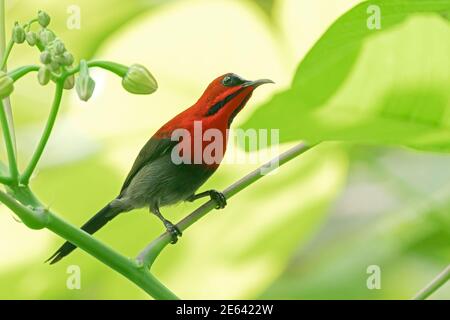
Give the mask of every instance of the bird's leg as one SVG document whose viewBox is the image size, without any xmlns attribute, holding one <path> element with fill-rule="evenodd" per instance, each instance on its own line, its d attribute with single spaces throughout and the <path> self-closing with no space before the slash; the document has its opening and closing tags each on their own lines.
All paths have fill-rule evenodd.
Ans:
<svg viewBox="0 0 450 320">
<path fill-rule="evenodd" d="M 224 194 L 223 193 L 216 190 L 209 190 L 204 192 L 190 196 L 187 200 L 187 201 L 192 202 L 198 199 L 209 196 L 211 199 L 217 203 L 216 209 L 224 209 L 227 204 L 226 198 Z"/>
<path fill-rule="evenodd" d="M 162 221 L 166 229 L 170 234 L 172 238 L 172 239 L 171 243 L 174 244 L 178 241 L 178 237 L 182 237 L 182 232 L 180 231 L 178 227 L 168 220 L 164 218 L 159 209 L 158 206 L 157 206 L 149 208 L 151 209 L 149 210 Z"/>
</svg>

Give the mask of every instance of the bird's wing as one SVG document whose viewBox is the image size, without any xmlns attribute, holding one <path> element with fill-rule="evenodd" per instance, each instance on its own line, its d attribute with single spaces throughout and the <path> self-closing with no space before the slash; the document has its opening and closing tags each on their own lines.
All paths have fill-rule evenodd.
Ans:
<svg viewBox="0 0 450 320">
<path fill-rule="evenodd" d="M 172 147 L 173 147 L 179 142 L 166 138 L 161 139 L 152 137 L 144 146 L 141 150 L 134 163 L 121 189 L 121 193 L 127 188 L 133 178 L 139 171 L 143 167 L 150 162 L 166 154 L 171 151 Z"/>
</svg>

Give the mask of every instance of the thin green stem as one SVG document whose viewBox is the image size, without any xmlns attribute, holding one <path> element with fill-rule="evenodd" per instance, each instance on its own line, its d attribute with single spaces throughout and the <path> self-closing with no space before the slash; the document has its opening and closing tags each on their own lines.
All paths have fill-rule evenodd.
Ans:
<svg viewBox="0 0 450 320">
<path fill-rule="evenodd" d="M 8 120 L 4 104 L 4 101 L 0 99 L 0 121 L 4 138 L 8 158 L 10 179 L 11 177 L 12 181 L 18 181 L 18 171 L 14 147 L 14 144 L 9 126 Z"/>
<path fill-rule="evenodd" d="M 4 0 L 0 0 L 0 56 L 2 57 L 2 61 L 5 54 L 6 35 L 5 28 L 5 2 Z"/>
<path fill-rule="evenodd" d="M 39 71 L 40 67 L 41 66 L 35 65 L 28 65 L 26 66 L 20 67 L 9 72 L 8 73 L 8 74 L 15 82 L 24 76 L 31 72 L 35 72 Z"/>
<path fill-rule="evenodd" d="M 2 56 L 2 59 L 0 69 L 3 70 L 6 68 L 6 65 L 10 54 L 14 45 L 14 41 L 11 39 L 8 43 L 8 44 Z"/>
<path fill-rule="evenodd" d="M 2 51 L 2 58 L 0 67 L 1 71 L 6 69 L 7 62 L 15 43 L 14 42 L 11 38 L 7 45 Z M 38 21 L 38 19 L 37 18 L 32 20 L 28 23 L 23 26 L 23 27 L 27 32 L 29 31 L 32 24 Z M 5 37 L 3 37 L 3 43 L 5 43 Z M 3 34 L 5 34 L 5 31 L 3 26 Z M 4 16 L 5 15 L 1 16 L 4 17 Z M 5 19 L 1 20 L 4 21 L 4 20 Z"/>
<path fill-rule="evenodd" d="M 121 64 L 108 61 L 90 61 L 92 62 L 88 62 L 88 66 L 91 67 L 99 67 L 114 73 L 120 77 L 126 76 L 125 75 L 128 70 L 128 67 Z"/>
<path fill-rule="evenodd" d="M 7 151 L 9 166 L 9 171 L 10 177 L 13 183 L 18 180 L 18 172 L 16 155 L 15 144 L 14 129 L 12 117 L 12 110 L 10 105 L 9 98 L 7 98 L 0 102 L 0 120 L 4 138 Z M 5 57 L 9 54 L 10 49 L 5 49 L 6 36 L 5 29 L 5 4 L 4 0 L 0 0 L 0 55 L 4 61 L 6 61 Z M 6 70 L 6 62 L 2 63 L 1 70 Z"/>
<path fill-rule="evenodd" d="M 25 206 L 18 202 L 15 197 L 0 191 L 0 201 L 4 204 L 17 215 L 24 224 L 28 227 L 36 230 L 44 228 L 44 227 L 47 222 L 47 216 L 43 210 L 34 210 L 27 206 Z M 31 203 L 31 197 L 30 200 Z"/>
<path fill-rule="evenodd" d="M 235 195 L 260 179 L 280 166 L 309 150 L 314 146 L 309 146 L 303 143 L 300 143 L 247 175 L 224 190 L 223 193 L 227 199 L 228 199 Z M 167 231 L 151 242 L 136 258 L 138 263 L 150 268 L 163 249 L 171 242 L 171 237 Z M 198 208 L 178 223 L 177 226 L 181 231 L 184 231 L 215 208 L 217 204 L 214 201 L 210 200 Z"/>
<path fill-rule="evenodd" d="M 13 179 L 11 177 L 7 176 L 0 176 L 0 183 L 6 185 L 11 185 L 13 183 Z"/>
<path fill-rule="evenodd" d="M 87 63 L 88 67 L 93 68 L 95 67 L 104 69 L 113 73 L 114 73 L 120 77 L 124 77 L 127 71 L 128 71 L 128 67 L 124 65 L 117 63 L 109 61 L 97 60 L 93 60 L 95 61 L 88 61 Z M 75 74 L 80 71 L 80 65 L 79 65 L 74 68 L 67 71 L 66 76 L 69 76 Z"/>
<path fill-rule="evenodd" d="M 35 18 L 31 20 L 26 24 L 24 25 L 24 29 L 28 32 L 29 32 L 32 25 L 34 23 L 38 22 L 38 18 Z"/>
<path fill-rule="evenodd" d="M 443 271 L 420 291 L 413 299 L 414 300 L 424 300 L 426 299 L 445 284 L 450 280 L 450 265 L 448 265 Z"/>
<path fill-rule="evenodd" d="M 21 184 L 27 185 L 41 157 L 46 146 L 51 133 L 54 126 L 61 102 L 63 93 L 64 85 L 64 79 L 62 79 L 56 83 L 55 93 L 50 113 L 47 122 L 40 140 L 32 157 L 27 167 L 24 172 L 20 178 Z"/>
</svg>

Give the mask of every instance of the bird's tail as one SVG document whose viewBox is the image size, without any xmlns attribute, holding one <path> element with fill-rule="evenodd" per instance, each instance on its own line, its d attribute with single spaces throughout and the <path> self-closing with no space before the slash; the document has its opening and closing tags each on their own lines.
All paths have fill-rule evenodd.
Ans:
<svg viewBox="0 0 450 320">
<path fill-rule="evenodd" d="M 111 220 L 118 215 L 123 211 L 120 207 L 114 207 L 109 203 L 82 226 L 81 229 L 85 231 L 90 234 L 93 234 L 105 225 Z M 50 262 L 50 264 L 54 264 L 63 258 L 68 255 L 78 247 L 69 242 L 65 242 L 46 262 Z"/>
</svg>

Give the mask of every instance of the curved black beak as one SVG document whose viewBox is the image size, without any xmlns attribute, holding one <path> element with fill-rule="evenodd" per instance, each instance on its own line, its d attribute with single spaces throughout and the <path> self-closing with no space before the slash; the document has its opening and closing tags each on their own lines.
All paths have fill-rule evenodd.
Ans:
<svg viewBox="0 0 450 320">
<path fill-rule="evenodd" d="M 275 82 L 269 79 L 258 79 L 260 80 L 252 81 L 248 81 L 243 84 L 243 87 L 247 87 L 252 86 L 255 88 L 261 85 L 270 83 L 274 84 Z"/>
</svg>

